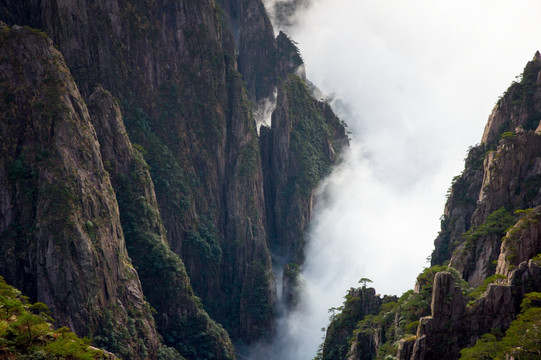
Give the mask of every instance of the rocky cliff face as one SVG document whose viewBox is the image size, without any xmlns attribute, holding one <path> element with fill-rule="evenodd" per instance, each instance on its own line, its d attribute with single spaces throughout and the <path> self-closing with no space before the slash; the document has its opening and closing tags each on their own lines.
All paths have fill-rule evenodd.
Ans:
<svg viewBox="0 0 541 360">
<path fill-rule="evenodd" d="M 145 157 L 150 166 L 158 202 L 171 248 L 183 258 L 195 289 L 213 316 L 220 320 L 234 336 L 249 341 L 268 329 L 272 320 L 272 281 L 266 239 L 263 185 L 255 127 L 240 76 L 236 70 L 234 42 L 223 13 L 214 1 L 187 1 L 129 2 L 121 6 L 116 1 L 103 3 L 81 1 L 47 2 L 28 1 L 15 4 L 4 4 L 8 21 L 43 28 L 52 38 L 64 55 L 84 96 L 89 97 L 96 84 L 100 83 L 121 101 L 129 136 L 146 150 Z M 253 293 L 252 285 L 256 279 L 260 289 Z M 40 10 L 28 17 L 22 15 L 35 9 Z M 226 305 L 216 299 L 227 298 Z"/>
<path fill-rule="evenodd" d="M 348 142 L 343 127 L 328 105 L 313 100 L 304 82 L 302 60 L 294 43 L 283 32 L 276 38 L 261 0 L 223 0 L 222 7 L 213 0 L 86 1 L 0 0 L 0 19 L 11 25 L 24 25 L 27 33 L 50 37 L 58 50 L 47 50 L 62 63 L 52 78 L 38 62 L 40 43 L 20 45 L 29 51 L 12 59 L 16 51 L 11 48 L 2 59 L 7 69 L 2 89 L 5 142 L 2 149 L 2 231 L 4 254 L 19 254 L 1 260 L 0 273 L 33 298 L 48 300 L 60 319 L 82 335 L 90 334 L 117 353 L 130 358 L 155 357 L 159 346 L 153 321 L 140 289 L 156 311 L 156 326 L 166 343 L 188 358 L 234 358 L 229 336 L 212 318 L 223 324 L 233 339 L 248 343 L 270 333 L 273 322 L 275 293 L 269 246 L 286 252 L 299 264 L 302 260 L 302 233 L 311 215 L 314 186 L 328 171 L 342 145 Z M 91 239 L 93 257 L 63 258 L 67 265 L 51 266 L 36 260 L 43 252 L 35 235 L 46 230 L 44 219 L 57 225 L 55 236 Z M 271 96 L 279 86 L 281 90 L 275 130 L 268 130 L 260 147 L 251 103 Z M 75 311 L 76 300 L 65 306 L 69 285 L 81 278 L 87 281 L 74 287 L 81 294 L 103 289 L 99 299 Z M 43 273 L 38 266 L 46 266 L 52 277 L 77 268 L 78 277 L 70 275 L 58 296 L 48 295 L 49 280 L 39 280 Z M 63 133 L 57 131 L 60 125 L 39 123 L 38 111 L 66 121 L 71 127 Z M 63 247 L 47 246 L 47 257 L 52 260 L 69 250 L 67 239 Z M 30 250 L 17 249 L 15 242 L 24 237 Z M 266 196 L 263 191 L 281 193 L 288 188 L 287 197 Z M 286 182 L 282 182 L 278 164 L 285 164 Z M 26 126 L 12 120 L 27 113 Z M 21 65 L 26 61 L 38 67 L 31 71 Z M 282 200 L 291 216 L 285 221 Z M 117 320 L 111 304 L 120 306 Z M 129 336 L 124 349 L 116 346 Z M 23 86 L 15 75 L 27 77 Z M 116 266 L 110 277 L 103 273 Z M 286 80 L 292 72 L 301 76 Z M 285 141 L 287 148 L 274 149 Z M 125 305 L 129 296 L 134 305 Z M 6 40 L 12 30 L 4 30 Z"/>
<path fill-rule="evenodd" d="M 541 116 L 541 95 L 539 76 L 541 65 L 540 54 L 536 53 L 535 58 L 525 67 L 521 81 L 513 84 L 498 102 L 490 116 L 482 138 L 481 144 L 471 149 L 463 174 L 455 179 L 444 214 L 440 236 L 435 241 L 436 247 L 432 256 L 432 264 L 440 264 L 448 258 L 453 267 L 457 268 L 472 285 L 477 286 L 488 276 L 494 274 L 500 250 L 501 241 L 506 229 L 518 220 L 512 215 L 513 211 L 531 208 L 539 205 L 541 200 L 539 192 L 541 172 L 540 136 L 536 132 Z"/>
<path fill-rule="evenodd" d="M 402 352 L 398 354 L 400 359 L 458 359 L 462 348 L 473 345 L 480 336 L 490 331 L 503 331 L 508 328 L 515 314 L 515 310 L 510 287 L 505 285 L 489 285 L 485 294 L 472 306 L 467 307 L 460 287 L 456 286 L 452 274 L 444 272 L 438 272 L 434 280 L 431 307 L 431 316 L 420 319 L 416 337 L 407 341 L 403 341 Z"/>
<path fill-rule="evenodd" d="M 337 159 L 337 155 L 348 142 L 344 127 L 327 104 L 313 99 L 304 81 L 296 75 L 290 75 L 278 90 L 277 105 L 272 117 L 272 128 L 261 128 L 262 158 L 263 156 L 265 179 L 265 191 L 267 198 L 267 214 L 272 247 L 290 261 L 299 264 L 303 262 L 305 241 L 303 234 L 312 214 L 315 186 L 330 170 L 331 166 Z"/>
<path fill-rule="evenodd" d="M 336 315 L 332 314 L 331 317 L 332 321 L 327 330 L 321 356 L 322 359 L 345 359 L 349 349 L 347 345 L 347 340 L 356 327 L 357 323 L 369 315 L 373 315 L 379 312 L 382 303 L 382 299 L 376 294 L 375 289 L 363 287 L 356 289 L 351 288 L 346 296 L 343 308 L 340 314 Z M 370 346 L 369 341 L 363 349 L 364 355 L 375 353 L 375 346 Z M 337 309 L 331 309 L 331 311 L 337 311 Z"/>
<path fill-rule="evenodd" d="M 133 267 L 125 247 L 118 207 L 109 177 L 104 168 L 95 131 L 90 121 L 87 108 L 62 57 L 44 33 L 17 26 L 12 28 L 2 25 L 0 30 L 2 59 L 0 59 L 0 114 L 2 153 L 0 164 L 0 190 L 2 194 L 1 250 L 0 271 L 8 282 L 17 286 L 33 300 L 48 304 L 60 324 L 67 325 L 79 334 L 93 336 L 97 343 L 123 356 L 138 359 L 156 356 L 159 343 L 150 309 L 145 301 L 137 273 Z"/>
<path fill-rule="evenodd" d="M 156 312 L 155 318 L 158 331 L 162 334 L 165 344 L 178 350 L 180 354 L 188 358 L 197 358 L 234 359 L 233 347 L 225 330 L 209 318 L 199 301 L 194 297 L 190 282 L 181 259 L 169 248 L 163 223 L 161 219 L 152 179 L 149 172 L 149 168 L 142 155 L 130 142 L 122 118 L 119 106 L 108 91 L 98 86 L 89 99 L 89 109 L 92 121 L 98 137 L 103 161 L 111 179 L 119 203 L 120 217 L 125 236 L 126 246 L 139 275 L 145 296 Z M 161 286 L 155 286 L 158 278 Z"/>
</svg>

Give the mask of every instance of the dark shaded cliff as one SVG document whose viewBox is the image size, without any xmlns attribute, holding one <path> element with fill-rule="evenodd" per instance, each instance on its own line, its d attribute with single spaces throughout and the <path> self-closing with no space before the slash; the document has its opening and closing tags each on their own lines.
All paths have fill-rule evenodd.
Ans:
<svg viewBox="0 0 541 360">
<path fill-rule="evenodd" d="M 266 203 L 271 246 L 279 254 L 283 256 L 289 261 L 300 264 L 304 261 L 304 231 L 310 220 L 313 208 L 315 188 L 321 179 L 330 172 L 331 167 L 337 160 L 339 152 L 349 141 L 342 124 L 332 111 L 329 105 L 314 99 L 304 81 L 296 75 L 290 75 L 279 88 L 276 109 L 272 116 L 272 128 L 261 127 L 262 156 L 264 164 Z"/>
<path fill-rule="evenodd" d="M 321 351 L 321 359 L 344 359 L 349 349 L 347 345 L 348 339 L 355 329 L 358 322 L 362 320 L 367 316 L 377 314 L 381 308 L 382 300 L 379 295 L 376 295 L 375 289 L 363 287 L 356 289 L 351 288 L 346 295 L 346 299 L 338 315 L 331 314 L 331 323 L 326 332 L 325 338 L 325 342 Z M 340 309 L 330 309 L 332 313 Z M 365 352 L 370 346 L 364 348 Z M 365 358 L 369 354 L 364 353 Z"/>
<path fill-rule="evenodd" d="M 138 359 L 156 356 L 159 343 L 149 305 L 145 302 L 138 276 L 126 251 L 116 198 L 108 175 L 102 163 L 98 142 L 87 109 L 61 55 L 44 33 L 19 26 L 11 28 L 2 25 L 0 32 L 1 57 L 0 62 L 0 114 L 2 154 L 0 158 L 0 190 L 2 194 L 0 231 L 1 243 L 0 271 L 9 283 L 18 287 L 34 301 L 44 302 L 50 307 L 58 322 L 68 326 L 79 334 L 92 336 L 98 344 L 122 356 Z"/>
<path fill-rule="evenodd" d="M 2 148 L 2 255 L 0 273 L 26 293 L 50 305 L 61 324 L 67 324 L 80 335 L 93 335 L 95 342 L 128 359 L 178 356 L 171 347 L 187 358 L 235 358 L 230 339 L 248 343 L 273 334 L 275 290 L 269 247 L 301 264 L 304 244 L 302 234 L 311 216 L 314 189 L 333 164 L 341 147 L 347 143 L 344 128 L 327 104 L 314 100 L 305 84 L 302 59 L 294 43 L 282 32 L 276 38 L 261 0 L 222 1 L 223 8 L 213 0 L 46 1 L 38 0 L 0 0 L 0 19 L 14 27 L 2 36 L 22 31 L 52 44 L 59 50 L 47 49 L 52 55 L 39 55 L 40 44 L 9 45 L 1 60 L 12 73 L 29 78 L 25 62 L 35 65 L 40 77 L 30 76 L 33 83 L 22 86 L 8 71 L 2 89 L 3 138 L 7 139 Z M 273 128 L 265 130 L 260 144 L 251 102 L 271 98 L 278 87 L 279 98 Z M 65 240 L 60 247 L 39 248 L 48 221 L 57 227 L 48 232 Z M 61 63 L 57 78 L 41 74 L 40 59 L 48 56 Z M 59 277 L 67 268 L 70 274 L 59 290 L 40 277 Z M 57 131 L 56 117 L 69 122 L 69 136 Z M 52 267 L 37 259 L 43 251 L 54 262 L 57 256 L 65 256 Z M 80 305 L 79 295 L 96 293 L 98 300 Z M 75 245 L 92 254 L 79 255 L 72 250 Z M 26 45 L 28 52 L 16 58 L 15 53 Z M 14 245 L 23 238 L 28 250 Z M 156 311 L 153 318 L 144 297 Z M 41 121 L 44 111 L 51 126 Z M 25 120 L 16 124 L 10 114 Z M 286 172 L 282 182 L 281 165 Z"/>
<path fill-rule="evenodd" d="M 167 243 L 166 234 L 160 214 L 148 165 L 139 151 L 130 142 L 123 122 L 120 109 L 110 93 L 98 86 L 89 99 L 89 112 L 98 137 L 103 161 L 110 176 L 118 200 L 121 220 L 128 252 L 139 275 L 146 298 L 156 311 L 155 318 L 158 331 L 163 337 L 165 344 L 178 350 L 180 354 L 188 358 L 207 359 L 234 359 L 233 347 L 225 330 L 209 318 L 199 301 L 194 295 L 184 265 L 178 255 L 171 251 Z"/>
<path fill-rule="evenodd" d="M 236 69 L 234 42 L 222 10 L 212 1 L 130 1 L 123 5 L 113 1 L 98 3 L 86 1 L 52 2 L 26 1 L 15 4 L 3 4 L 9 21 L 45 29 L 62 52 L 84 96 L 89 97 L 96 83 L 100 83 L 116 97 L 120 98 L 130 138 L 145 148 L 145 158 L 150 166 L 158 202 L 171 248 L 182 257 L 195 290 L 211 314 L 227 327 L 233 336 L 248 340 L 257 337 L 272 325 L 272 284 L 269 255 L 266 244 L 265 215 L 262 178 L 255 126 L 240 76 Z M 26 16 L 29 10 L 39 9 L 38 13 Z M 252 292 L 255 278 L 260 288 Z"/>
</svg>

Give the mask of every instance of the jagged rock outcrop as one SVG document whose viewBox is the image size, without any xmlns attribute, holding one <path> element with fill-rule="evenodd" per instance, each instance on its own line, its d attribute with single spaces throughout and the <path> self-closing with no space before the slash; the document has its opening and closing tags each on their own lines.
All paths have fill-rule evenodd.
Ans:
<svg viewBox="0 0 541 360">
<path fill-rule="evenodd" d="M 120 203 L 120 219 L 126 235 L 128 250 L 135 263 L 149 299 L 158 312 L 157 325 L 167 345 L 176 346 L 186 340 L 187 333 L 202 324 L 209 325 L 201 333 L 213 333 L 210 340 L 192 339 L 188 341 L 223 344 L 208 352 L 219 358 L 220 351 L 229 356 L 231 343 L 194 300 L 190 282 L 211 317 L 224 325 L 231 337 L 249 343 L 272 331 L 275 292 L 268 243 L 285 254 L 290 261 L 301 263 L 304 244 L 302 234 L 311 216 L 314 187 L 336 159 L 336 155 L 347 140 L 344 129 L 328 105 L 314 100 L 305 86 L 302 60 L 294 43 L 282 32 L 276 39 L 261 0 L 223 0 L 224 9 L 213 0 L 102 1 L 76 0 L 58 1 L 24 0 L 18 1 L 0 0 L 0 20 L 44 30 L 61 52 L 83 98 L 91 105 L 106 170 L 110 173 L 114 191 L 107 189 Z M 278 85 L 281 90 L 277 127 L 262 134 L 266 145 L 260 146 L 249 100 L 261 100 L 273 94 Z M 147 265 L 146 252 L 159 263 L 171 265 L 172 269 L 154 269 Z M 156 289 L 148 285 L 157 276 L 170 279 L 168 287 Z M 271 177 L 265 186 L 273 195 L 264 196 L 263 171 L 260 150 L 265 157 L 265 174 Z M 170 328 L 191 314 L 198 318 L 183 325 L 183 330 Z M 123 133 L 119 112 L 123 115 L 129 138 Z M 286 171 L 285 183 L 279 170 L 283 164 Z M 286 79 L 293 71 L 301 78 Z M 284 141 L 288 147 L 276 149 Z"/>
<path fill-rule="evenodd" d="M 528 210 L 524 216 L 508 231 L 502 242 L 497 265 L 496 272 L 503 275 L 508 276 L 513 269 L 535 257 L 541 253 L 541 225 L 539 221 L 541 217 L 541 206 L 534 209 Z"/>
<path fill-rule="evenodd" d="M 330 170 L 331 166 L 337 159 L 337 155 L 349 141 L 342 124 L 328 104 L 313 99 L 304 81 L 295 75 L 290 75 L 279 89 L 276 109 L 272 115 L 272 128 L 261 127 L 261 148 L 265 178 L 265 192 L 267 208 L 267 218 L 272 248 L 285 257 L 290 262 L 301 264 L 304 257 L 304 231 L 310 220 L 314 203 L 314 194 L 317 184 Z"/>
<path fill-rule="evenodd" d="M 377 350 L 380 346 L 385 340 L 383 333 L 381 329 L 376 329 L 373 333 L 369 333 L 361 332 L 356 333 L 353 339 L 352 344 L 347 355 L 347 360 L 368 360 L 373 358 L 377 356 Z"/>
<path fill-rule="evenodd" d="M 296 45 L 284 32 L 280 31 L 276 39 L 278 55 L 277 56 L 277 74 L 280 79 L 287 79 L 288 74 L 293 74 L 299 76 L 301 79 L 306 80 L 304 62 Z"/>
<path fill-rule="evenodd" d="M 278 84 L 279 79 L 276 78 L 277 49 L 277 43 L 274 34 L 273 28 L 264 6 L 262 0 L 239 0 L 240 4 L 240 14 L 239 21 L 240 25 L 239 54 L 238 60 L 239 64 L 239 71 L 247 83 L 247 89 L 252 101 L 257 101 L 271 96 Z"/>
<path fill-rule="evenodd" d="M 473 345 L 480 336 L 492 330 L 504 330 L 508 328 L 515 313 L 515 307 L 510 286 L 490 284 L 486 292 L 473 306 L 467 307 L 460 287 L 456 286 L 453 276 L 446 272 L 440 272 L 435 275 L 431 306 L 432 312 L 431 316 L 420 319 L 415 342 L 411 351 L 411 340 L 403 340 L 398 352 L 399 360 L 442 359 L 457 359 L 462 348 Z"/>
<path fill-rule="evenodd" d="M 539 354 L 539 344 L 524 345 L 525 339 L 531 337 L 538 327 L 539 315 L 538 293 L 541 289 L 541 247 L 539 222 L 541 211 L 541 55 L 537 52 L 532 61 L 528 63 L 519 82 L 514 83 L 499 100 L 490 117 L 480 144 L 470 148 L 463 173 L 453 179 L 441 224 L 441 231 L 435 242 L 435 248 L 431 258 L 432 266 L 419 275 L 415 289 L 407 292 L 395 303 L 384 303 L 376 316 L 360 321 L 354 331 L 345 336 L 353 343 L 348 356 L 348 360 L 395 357 L 401 360 L 442 359 L 458 359 L 462 355 L 472 358 L 513 358 L 514 354 Z M 428 295 L 432 299 L 428 308 Z M 381 342 L 382 334 L 388 337 Z"/>
<path fill-rule="evenodd" d="M 281 82 L 286 79 L 288 74 L 296 74 L 302 78 L 305 77 L 303 62 L 295 45 L 283 31 L 279 31 L 279 35 L 275 38 L 272 25 L 262 0 L 220 0 L 234 31 L 238 52 L 239 71 L 242 75 L 247 87 L 249 97 L 253 102 L 258 103 L 268 98 L 274 98 L 274 92 Z"/>
<path fill-rule="evenodd" d="M 485 278 L 495 273 L 495 265 L 500 253 L 501 238 L 505 235 L 505 230 L 517 221 L 511 217 L 514 210 L 531 208 L 541 204 L 541 197 L 539 189 L 541 182 L 541 136 L 536 132 L 541 118 L 541 92 L 539 75 L 541 68 L 541 57 L 537 52 L 535 58 L 525 67 L 521 81 L 514 83 L 498 102 L 490 116 L 480 145 L 472 148 L 467 158 L 464 172 L 454 180 L 446 206 L 442 222 L 442 230 L 435 242 L 435 249 L 432 255 L 432 264 L 440 264 L 450 259 L 450 264 L 462 273 L 463 277 L 474 286 L 480 285 Z M 501 210 L 506 208 L 507 219 Z"/>
<path fill-rule="evenodd" d="M 363 287 L 358 289 L 351 288 L 346 296 L 346 300 L 341 313 L 331 317 L 331 323 L 327 329 L 322 351 L 321 359 L 325 360 L 338 359 L 345 359 L 349 349 L 347 339 L 350 337 L 358 322 L 368 315 L 375 314 L 379 311 L 382 304 L 382 300 L 379 295 L 376 295 L 375 289 Z M 375 354 L 375 347 L 371 346 L 368 348 L 363 348 L 363 354 L 369 353 L 372 354 L 373 349 Z M 372 341 L 368 339 L 368 343 L 374 345 Z"/>
<path fill-rule="evenodd" d="M 0 229 L 0 272 L 10 284 L 17 286 L 34 301 L 46 303 L 51 309 L 59 325 L 67 325 L 78 334 L 92 336 L 97 344 L 123 357 L 134 359 L 156 358 L 159 343 L 149 305 L 145 302 L 140 282 L 126 250 L 116 199 L 109 177 L 102 162 L 99 145 L 84 102 L 62 56 L 43 32 L 19 26 L 8 27 L 0 24 L 0 108 L 0 140 L 1 146 L 0 167 L 1 218 Z"/>
<path fill-rule="evenodd" d="M 225 330 L 209 318 L 199 301 L 194 296 L 190 281 L 180 257 L 169 249 L 166 234 L 160 214 L 149 169 L 141 153 L 133 147 L 128 137 L 119 106 L 108 91 L 98 86 L 89 99 L 89 112 L 98 137 L 103 161 L 110 176 L 119 203 L 120 215 L 128 252 L 139 275 L 146 298 L 156 311 L 155 319 L 158 330 L 163 337 L 165 344 L 175 348 L 186 358 L 234 359 L 233 347 Z M 155 285 L 159 278 L 159 286 Z"/>
<path fill-rule="evenodd" d="M 483 146 L 477 146 L 471 148 L 465 160 L 465 168 L 462 174 L 454 178 L 448 193 L 448 198 L 441 221 L 441 231 L 435 241 L 435 249 L 432 254 L 431 259 L 431 265 L 440 265 L 450 259 L 456 247 L 460 244 L 459 240 L 466 231 L 471 227 L 472 215 L 476 208 L 477 199 L 482 185 L 483 175 L 483 159 L 485 151 Z"/>
</svg>

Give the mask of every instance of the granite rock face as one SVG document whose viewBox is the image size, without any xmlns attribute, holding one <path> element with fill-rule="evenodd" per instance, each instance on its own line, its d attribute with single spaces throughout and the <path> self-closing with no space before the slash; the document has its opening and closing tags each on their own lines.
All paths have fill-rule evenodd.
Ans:
<svg viewBox="0 0 541 360">
<path fill-rule="evenodd" d="M 355 328 L 357 323 L 366 316 L 376 314 L 379 310 L 383 300 L 376 294 L 375 289 L 363 287 L 358 289 L 351 288 L 346 296 L 346 301 L 341 313 L 332 318 L 332 322 L 327 329 L 321 357 L 323 360 L 338 359 L 344 359 L 348 353 L 347 340 Z M 375 343 L 372 337 L 365 337 L 359 336 L 353 345 L 353 352 L 357 353 L 357 351 L 362 349 L 359 353 L 362 359 L 371 358 L 375 353 Z"/>
<path fill-rule="evenodd" d="M 166 345 L 177 348 L 186 358 L 234 358 L 230 338 L 215 321 L 221 323 L 233 339 L 249 343 L 271 333 L 273 327 L 275 292 L 269 247 L 289 252 L 288 258 L 301 265 L 303 244 L 302 233 L 311 216 L 314 187 L 336 161 L 340 147 L 348 142 L 343 127 L 328 105 L 314 100 L 304 82 L 302 60 L 294 43 L 283 32 L 276 37 L 261 0 L 225 0 L 220 3 L 210 0 L 88 1 L 0 0 L 0 19 L 17 29 L 52 39 L 57 50 L 52 57 L 66 59 L 60 72 L 69 74 L 57 81 L 46 76 L 34 79 L 45 84 L 43 89 L 22 93 L 16 85 L 3 87 L 6 117 L 30 98 L 50 97 L 38 102 L 32 114 L 40 110 L 54 117 L 64 113 L 64 107 L 87 119 L 72 126 L 75 132 L 84 132 L 85 141 L 73 136 L 62 145 L 93 160 L 86 163 L 89 182 L 100 188 L 83 206 L 112 221 L 110 232 L 92 217 L 73 227 L 91 237 L 117 236 L 119 249 L 106 250 L 133 260 L 132 277 L 140 279 L 146 297 L 156 311 L 156 325 Z M 21 128 L 1 134 L 10 137 L 0 155 L 4 162 L 1 210 L 4 234 L 19 238 L 26 227 L 34 232 L 35 210 L 23 210 L 21 201 L 34 202 L 40 174 L 24 147 L 26 134 Z M 276 123 L 292 129 L 291 139 L 278 139 L 273 129 L 258 137 L 251 102 L 269 98 L 278 88 L 282 90 L 280 110 L 292 113 Z M 7 258 L 0 272 L 33 298 L 47 282 L 35 285 L 37 273 L 28 263 L 11 267 L 16 260 Z M 60 189 L 61 207 L 71 202 L 72 190 L 86 191 L 75 178 L 85 173 L 75 165 L 62 167 L 75 173 L 64 179 L 70 185 Z M 81 94 L 65 97 L 71 104 L 49 102 L 59 89 L 76 87 Z M 153 357 L 158 347 L 151 316 L 147 325 L 149 343 L 142 344 Z M 28 76 L 28 71 L 19 69 L 19 61 L 35 61 L 32 51 L 22 60 L 9 54 L 1 60 Z M 278 163 L 288 163 L 286 184 L 265 176 L 282 177 L 275 169 Z M 294 146 L 278 153 L 270 144 L 288 141 Z M 265 193 L 281 191 L 289 184 L 293 190 L 283 199 Z M 268 212 L 285 207 L 293 217 L 286 222 L 283 213 L 266 216 Z M 88 323 L 81 317 L 72 321 L 74 329 L 84 331 Z M 51 142 L 57 131 L 40 132 L 40 142 Z M 104 271 L 100 262 L 88 267 L 89 273 Z M 118 343 L 118 338 L 95 333 L 96 338 Z M 94 150 L 75 151 L 90 139 Z M 121 289 L 131 294 L 135 285 L 128 281 Z M 15 251 L 15 245 L 5 241 L 6 251 Z M 302 161 L 307 153 L 313 155 L 311 164 Z M 127 342 L 131 355 L 137 346 Z M 310 180 L 294 184 L 294 177 Z M 115 217 L 99 209 L 105 205 Z M 73 192 L 76 204 L 82 195 Z M 156 278 L 167 283 L 154 286 Z M 309 132 L 319 134 L 317 139 L 310 138 Z M 117 285 L 107 283 L 107 292 Z M 292 72 L 300 76 L 288 81 Z M 82 266 L 73 260 L 69 267 Z M 110 204 L 101 197 L 114 199 Z"/>
<path fill-rule="evenodd" d="M 473 345 L 476 339 L 493 329 L 506 330 L 513 318 L 515 309 L 510 287 L 505 285 L 490 285 L 483 297 L 478 300 L 474 306 L 467 307 L 460 287 L 456 286 L 451 273 L 441 272 L 435 275 L 431 306 L 432 312 L 431 316 L 420 319 L 416 337 L 412 350 L 410 350 L 412 341 L 403 341 L 398 353 L 399 359 L 457 359 L 462 348 Z"/>
<path fill-rule="evenodd" d="M 120 3 L 116 1 L 60 1 L 44 2 L 31 0 L 14 3 L 2 1 L 6 21 L 43 29 L 60 49 L 84 97 L 88 99 L 98 82 L 119 100 L 130 139 L 143 147 L 154 183 L 156 196 L 171 248 L 183 259 L 194 288 L 213 317 L 222 322 L 234 337 L 250 341 L 269 329 L 272 323 L 272 272 L 266 240 L 264 195 L 257 135 L 246 93 L 237 66 L 234 40 L 227 21 L 218 4 L 211 0 L 182 2 L 170 0 Z M 251 285 L 256 277 L 261 286 L 258 292 L 251 291 Z M 227 298 L 226 304 L 216 299 Z"/>
<path fill-rule="evenodd" d="M 93 336 L 97 343 L 123 356 L 138 359 L 156 356 L 159 342 L 150 309 L 144 298 L 139 279 L 126 250 L 117 202 L 109 177 L 103 166 L 99 145 L 87 108 L 61 55 L 44 33 L 19 26 L 8 27 L 1 24 L 0 35 L 1 53 L 5 55 L 0 60 L 0 114 L 2 153 L 0 164 L 0 190 L 2 194 L 1 253 L 11 255 L 0 257 L 0 271 L 8 282 L 18 287 L 34 301 L 47 303 L 60 324 L 68 326 L 79 334 Z"/>
<path fill-rule="evenodd" d="M 475 286 L 481 284 L 483 279 L 495 273 L 494 263 L 499 259 L 501 241 L 507 228 L 515 223 L 518 219 L 509 219 L 503 228 L 498 228 L 497 223 L 503 223 L 502 216 L 495 218 L 499 210 L 505 209 L 510 216 L 516 210 L 533 208 L 541 204 L 539 189 L 541 174 L 541 137 L 536 130 L 541 119 L 541 92 L 539 76 L 541 68 L 541 58 L 537 52 L 534 59 L 526 65 L 521 82 L 514 83 L 499 100 L 490 116 L 483 135 L 481 145 L 471 148 L 462 174 L 454 179 L 442 221 L 442 230 L 435 242 L 435 249 L 432 255 L 432 265 L 439 264 L 450 258 L 450 264 L 462 273 L 463 277 Z"/>
<path fill-rule="evenodd" d="M 149 168 L 142 155 L 130 142 L 123 122 L 120 108 L 109 92 L 98 86 L 89 98 L 89 112 L 98 137 L 103 161 L 110 176 L 119 204 L 120 218 L 124 233 L 127 250 L 140 277 L 144 293 L 151 306 L 156 310 L 155 318 L 158 331 L 164 338 L 164 344 L 175 348 L 185 357 L 203 359 L 209 357 L 217 359 L 231 359 L 235 358 L 233 347 L 225 330 L 209 318 L 203 307 L 195 297 L 182 260 L 168 246 L 166 233 L 160 213 Z M 195 333 L 187 324 L 202 330 L 202 334 Z M 159 286 L 156 285 L 159 278 Z"/>
<path fill-rule="evenodd" d="M 529 293 L 541 291 L 539 255 L 541 251 L 539 222 L 541 201 L 541 56 L 538 51 L 527 65 L 519 81 L 512 84 L 499 100 L 490 116 L 480 144 L 471 147 L 465 161 L 464 171 L 453 179 L 441 223 L 441 231 L 435 241 L 435 248 L 431 257 L 431 267 L 426 269 L 419 275 L 415 290 L 407 292 L 394 304 L 384 305 L 375 317 L 362 320 L 341 344 L 353 343 L 347 356 L 350 360 L 390 356 L 403 360 L 440 359 L 459 359 L 461 349 L 474 346 L 483 335 L 490 334 L 497 341 L 518 317 L 524 297 Z M 431 283 L 428 274 L 435 274 Z M 383 334 L 388 337 L 382 342 Z"/>
<path fill-rule="evenodd" d="M 307 86 L 302 79 L 295 75 L 290 75 L 278 90 L 277 105 L 272 117 L 272 128 L 261 127 L 261 142 L 267 211 L 267 221 L 269 228 L 271 246 L 276 252 L 285 256 L 288 261 L 299 264 L 304 260 L 304 231 L 311 218 L 314 204 L 315 189 L 320 180 L 329 173 L 331 166 L 337 159 L 337 155 L 349 142 L 343 126 L 328 104 L 313 99 Z"/>
</svg>

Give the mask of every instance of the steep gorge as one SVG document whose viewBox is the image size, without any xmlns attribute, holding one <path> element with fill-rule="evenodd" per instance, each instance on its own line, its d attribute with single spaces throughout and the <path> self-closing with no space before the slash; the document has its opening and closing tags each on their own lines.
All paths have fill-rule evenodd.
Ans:
<svg viewBox="0 0 541 360">
<path fill-rule="evenodd" d="M 282 32 L 276 39 L 262 3 L 258 0 L 222 2 L 224 8 L 213 1 L 86 1 L 4 1 L 0 1 L 0 19 L 11 26 L 2 26 L 2 141 L 2 253 L 0 273 L 34 300 L 48 303 L 60 325 L 68 325 L 80 335 L 93 335 L 97 344 L 127 358 L 154 358 L 165 349 L 160 343 L 173 347 L 186 358 L 235 358 L 230 338 L 248 343 L 272 334 L 275 294 L 269 247 L 298 264 L 302 263 L 302 234 L 310 219 L 314 188 L 328 171 L 347 140 L 343 126 L 327 104 L 313 100 L 299 68 L 303 64 L 295 44 Z M 272 128 L 262 130 L 261 144 L 256 129 L 251 102 L 269 97 L 278 87 L 280 93 Z M 48 264 L 71 252 L 72 259 L 51 267 L 35 258 L 46 254 Z M 57 237 L 64 239 L 58 246 L 43 248 Z M 27 248 L 15 246 L 23 238 Z M 152 317 L 149 304 L 157 311 Z M 279 212 L 287 204 L 287 214 Z"/>
</svg>

